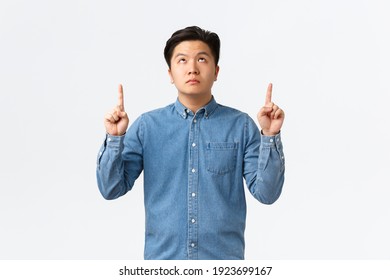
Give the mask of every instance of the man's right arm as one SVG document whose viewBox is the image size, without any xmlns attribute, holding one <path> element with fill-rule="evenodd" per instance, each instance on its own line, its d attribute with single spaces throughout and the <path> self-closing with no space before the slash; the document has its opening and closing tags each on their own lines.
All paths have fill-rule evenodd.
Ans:
<svg viewBox="0 0 390 280">
<path fill-rule="evenodd" d="M 103 197 L 108 200 L 115 199 L 125 194 L 132 189 L 135 181 L 139 176 L 143 169 L 143 153 L 139 130 L 139 123 L 142 118 L 138 118 L 129 129 L 125 136 L 114 136 L 107 134 L 104 142 L 100 150 L 98 155 L 96 172 L 98 187 Z"/>
<path fill-rule="evenodd" d="M 96 172 L 98 187 L 102 195 L 106 199 L 114 199 L 119 197 L 126 193 L 133 186 L 126 187 L 124 176 L 124 166 L 121 155 L 123 148 L 124 136 L 114 136 L 107 134 L 104 142 L 99 152 L 97 160 L 97 165 Z"/>
<path fill-rule="evenodd" d="M 104 121 L 107 133 L 106 138 L 99 152 L 96 171 L 97 181 L 99 189 L 104 198 L 109 199 L 115 199 L 127 193 L 133 186 L 135 181 L 143 170 L 142 147 L 139 128 L 140 118 L 135 121 L 126 134 L 129 121 L 128 117 L 124 109 L 123 92 L 122 85 L 119 85 L 119 94 L 118 105 L 110 112 L 105 115 Z"/>
</svg>

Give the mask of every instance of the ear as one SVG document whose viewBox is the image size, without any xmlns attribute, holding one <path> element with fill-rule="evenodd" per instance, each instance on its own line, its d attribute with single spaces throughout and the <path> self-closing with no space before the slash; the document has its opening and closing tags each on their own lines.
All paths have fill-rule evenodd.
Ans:
<svg viewBox="0 0 390 280">
<path fill-rule="evenodd" d="M 215 71 L 215 82 L 217 79 L 220 68 L 217 64 Z"/>
<path fill-rule="evenodd" d="M 168 74 L 170 78 L 171 83 L 173 84 L 174 82 L 173 76 L 172 75 L 170 67 L 168 70 Z"/>
</svg>

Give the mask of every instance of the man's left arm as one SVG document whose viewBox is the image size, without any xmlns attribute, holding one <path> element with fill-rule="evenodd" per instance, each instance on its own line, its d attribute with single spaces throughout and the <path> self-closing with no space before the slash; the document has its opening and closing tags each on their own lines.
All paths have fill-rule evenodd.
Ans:
<svg viewBox="0 0 390 280">
<path fill-rule="evenodd" d="M 284 120 L 285 112 L 272 102 L 272 84 L 269 84 L 266 96 L 265 104 L 260 110 L 257 116 L 258 121 L 262 131 L 259 132 L 255 123 L 250 119 L 247 124 L 246 129 L 246 133 L 247 141 L 245 149 L 244 162 L 244 176 L 249 190 L 256 199 L 265 204 L 272 204 L 278 199 L 281 193 L 284 181 L 285 161 L 280 131 Z"/>
</svg>

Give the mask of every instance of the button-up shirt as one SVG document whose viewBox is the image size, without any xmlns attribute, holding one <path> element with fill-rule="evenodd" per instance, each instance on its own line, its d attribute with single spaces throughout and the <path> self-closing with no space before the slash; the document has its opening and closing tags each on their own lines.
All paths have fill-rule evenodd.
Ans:
<svg viewBox="0 0 390 280">
<path fill-rule="evenodd" d="M 208 104 L 194 113 L 177 100 L 174 104 L 141 115 L 130 127 L 124 136 L 115 136 L 107 135 L 99 153 L 97 165 L 97 179 L 100 192 L 107 199 L 116 199 L 131 190 L 135 181 L 143 171 L 144 179 L 145 227 L 145 259 L 244 259 L 244 234 L 246 218 L 246 205 L 243 178 L 250 192 L 256 199 L 265 204 L 270 204 L 276 201 L 281 193 L 284 180 L 285 162 L 280 133 L 274 136 L 265 136 L 261 134 L 253 120 L 246 113 L 218 104 L 213 97 Z"/>
</svg>

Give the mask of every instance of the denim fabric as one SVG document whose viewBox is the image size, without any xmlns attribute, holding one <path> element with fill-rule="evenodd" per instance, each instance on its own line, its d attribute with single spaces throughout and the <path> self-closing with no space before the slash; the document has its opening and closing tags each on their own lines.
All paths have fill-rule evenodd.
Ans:
<svg viewBox="0 0 390 280">
<path fill-rule="evenodd" d="M 146 226 L 144 259 L 244 259 L 244 234 L 246 218 L 246 203 L 243 182 L 243 177 L 251 194 L 262 203 L 270 204 L 276 201 L 280 195 L 284 180 L 284 166 L 285 162 L 280 134 L 270 137 L 262 135 L 254 122 L 248 115 L 237 110 L 217 104 L 214 97 L 211 102 L 194 113 L 183 106 L 178 100 L 174 104 L 141 115 L 130 127 L 124 136 L 116 136 L 107 135 L 98 156 L 97 169 L 97 180 L 100 191 L 105 199 L 116 199 L 131 190 L 135 181 L 143 170 L 144 178 L 144 197 Z"/>
</svg>

